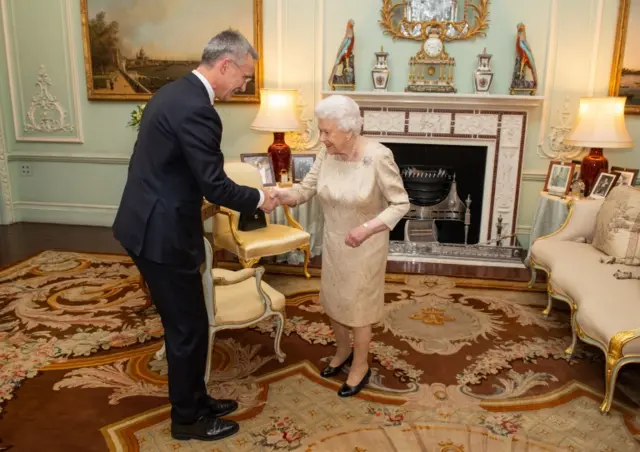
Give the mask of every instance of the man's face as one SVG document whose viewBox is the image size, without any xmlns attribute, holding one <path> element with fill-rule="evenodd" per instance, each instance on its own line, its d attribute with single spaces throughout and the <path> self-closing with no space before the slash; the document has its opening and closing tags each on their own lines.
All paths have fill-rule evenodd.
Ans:
<svg viewBox="0 0 640 452">
<path fill-rule="evenodd" d="M 220 99 L 226 101 L 230 100 L 233 95 L 239 92 L 245 92 L 248 83 L 253 79 L 255 68 L 255 62 L 252 56 L 248 54 L 243 60 L 235 60 L 229 57 L 224 59 L 220 67 L 220 71 L 222 76 L 220 81 L 217 85 L 215 95 Z"/>
</svg>

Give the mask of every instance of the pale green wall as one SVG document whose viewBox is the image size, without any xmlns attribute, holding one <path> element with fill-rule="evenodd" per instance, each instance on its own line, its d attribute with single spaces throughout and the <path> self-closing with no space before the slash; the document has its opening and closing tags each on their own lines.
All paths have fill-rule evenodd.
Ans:
<svg viewBox="0 0 640 452">
<path fill-rule="evenodd" d="M 17 218 L 27 221 L 48 221 L 110 225 L 125 180 L 126 164 L 136 135 L 126 127 L 129 113 L 136 103 L 89 102 L 86 97 L 79 0 L 69 0 L 73 53 L 66 42 L 66 0 L 1 0 L 10 18 L 6 31 L 15 44 L 11 53 L 13 72 L 22 85 L 17 91 L 19 123 L 23 118 L 23 110 L 30 102 L 38 66 L 45 63 L 53 82 L 52 91 L 70 113 L 72 124 L 81 118 L 84 143 L 15 142 L 4 33 L 0 33 L 0 103 L 10 162 L 13 198 Z M 447 44 L 447 51 L 457 59 L 456 82 L 460 93 L 472 93 L 471 74 L 476 64 L 476 56 L 484 47 L 494 56 L 492 62 L 495 73 L 494 93 L 507 93 L 513 62 L 516 23 L 523 21 L 527 26 L 527 38 L 534 52 L 541 84 L 538 95 L 544 94 L 547 84 L 552 88 L 544 106 L 531 114 L 526 146 L 518 225 L 525 239 L 549 160 L 538 156 L 537 149 L 543 108 L 550 107 L 550 125 L 559 125 L 561 112 L 567 95 L 570 112 L 575 115 L 579 96 L 592 94 L 589 90 L 591 78 L 595 95 L 606 95 L 612 58 L 617 10 L 617 0 L 491 0 L 490 27 L 485 38 Z M 390 90 L 402 91 L 406 82 L 408 58 L 417 52 L 420 43 L 386 37 L 378 24 L 381 0 L 264 0 L 264 37 L 265 85 L 301 88 L 308 115 L 320 93 L 314 77 L 321 73 L 323 90 L 348 18 L 355 19 L 356 47 L 356 81 L 360 90 L 371 90 L 370 69 L 381 44 L 390 53 L 389 60 L 392 71 Z M 249 126 L 257 110 L 257 105 L 220 105 L 218 109 L 224 122 L 223 151 L 232 160 L 243 152 L 262 152 L 270 142 L 270 136 L 250 131 Z M 550 18 L 556 2 L 558 18 L 555 70 L 550 79 L 546 79 Z M 640 166 L 639 145 L 632 150 L 606 152 L 612 165 Z M 640 117 L 628 117 L 627 125 L 636 142 L 640 143 Z M 20 177 L 20 163 L 28 159 L 33 171 L 32 177 Z M 71 70 L 77 75 L 77 112 L 75 106 Z M 599 29 L 600 33 L 596 48 L 597 60 L 593 61 L 594 37 Z M 602 22 L 598 22 L 598 7 L 602 4 Z M 51 136 L 78 136 L 76 132 Z M 96 162 L 96 157 L 104 158 L 104 162 Z"/>
</svg>

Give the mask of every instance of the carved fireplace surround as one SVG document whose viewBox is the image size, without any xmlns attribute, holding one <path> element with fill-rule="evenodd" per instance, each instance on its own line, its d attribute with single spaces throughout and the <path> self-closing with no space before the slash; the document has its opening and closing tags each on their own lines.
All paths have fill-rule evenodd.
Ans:
<svg viewBox="0 0 640 452">
<path fill-rule="evenodd" d="M 528 114 L 543 103 L 544 96 L 483 95 L 371 92 L 345 91 L 335 92 L 325 91 L 323 97 L 333 94 L 343 94 L 355 100 L 361 108 L 363 119 L 363 134 L 383 142 L 391 142 L 487 146 L 487 155 L 485 168 L 483 204 L 480 231 L 480 243 L 496 237 L 498 218 L 502 217 L 502 237 L 515 233 Z"/>
</svg>

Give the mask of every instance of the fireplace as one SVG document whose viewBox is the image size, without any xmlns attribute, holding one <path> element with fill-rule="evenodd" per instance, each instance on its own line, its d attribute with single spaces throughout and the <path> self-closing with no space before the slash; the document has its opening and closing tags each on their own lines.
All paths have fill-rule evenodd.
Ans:
<svg viewBox="0 0 640 452">
<path fill-rule="evenodd" d="M 464 201 L 470 199 L 470 222 L 466 236 L 461 228 L 465 217 L 458 219 L 436 219 L 440 241 L 447 243 L 460 243 L 477 244 L 480 240 L 480 229 L 482 214 L 486 160 L 487 156 L 487 146 L 452 145 L 442 144 L 426 144 L 380 141 L 392 150 L 396 163 L 401 169 L 413 167 L 431 167 L 435 169 L 443 169 L 451 173 L 455 181 L 453 188 L 465 209 Z M 407 218 L 404 218 L 391 233 L 391 240 L 405 240 L 405 229 Z M 419 211 L 422 203 L 412 203 L 412 209 L 408 217 L 415 216 L 414 212 Z M 429 182 L 429 178 L 424 178 L 425 182 Z"/>
<path fill-rule="evenodd" d="M 543 100 L 542 96 L 371 92 L 340 92 L 359 103 L 363 120 L 363 134 L 384 144 L 392 150 L 399 166 L 413 161 L 416 165 L 452 167 L 456 177 L 458 197 L 463 201 L 471 197 L 471 219 L 469 227 L 469 243 L 473 245 L 445 248 L 433 245 L 402 241 L 400 234 L 401 229 L 394 230 L 390 247 L 389 260 L 432 259 L 434 250 L 439 249 L 440 256 L 447 254 L 461 260 L 468 250 L 480 261 L 496 261 L 492 256 L 500 255 L 510 259 L 519 256 L 515 236 L 524 147 L 529 111 L 539 107 Z M 337 93 L 328 91 L 323 93 L 324 97 Z M 496 251 L 496 244 L 500 244 L 503 248 Z"/>
</svg>

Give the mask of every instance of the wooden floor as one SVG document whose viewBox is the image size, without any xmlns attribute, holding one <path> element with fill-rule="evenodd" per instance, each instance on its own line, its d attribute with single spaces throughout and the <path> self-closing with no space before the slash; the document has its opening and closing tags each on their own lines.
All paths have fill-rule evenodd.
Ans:
<svg viewBox="0 0 640 452">
<path fill-rule="evenodd" d="M 0 226 L 0 266 L 4 267 L 46 250 L 58 250 L 121 254 L 126 254 L 124 250 L 113 237 L 111 229 L 106 227 L 100 227 L 30 223 L 18 223 L 7 226 Z M 387 272 L 392 273 L 417 274 L 506 280 L 511 281 L 526 281 L 530 278 L 528 271 L 524 269 L 491 267 L 487 266 L 469 266 L 446 264 L 435 264 L 419 262 L 388 262 Z M 219 253 L 217 257 L 219 263 L 230 263 L 236 260 L 229 254 Z M 315 257 L 310 264 L 310 268 L 317 270 L 313 273 L 317 274 L 321 264 L 321 258 Z M 292 272 L 300 273 L 302 269 L 297 266 L 288 266 L 278 265 L 278 271 L 289 268 Z M 265 258 L 262 263 L 267 264 L 267 272 L 274 260 Z"/>
</svg>

